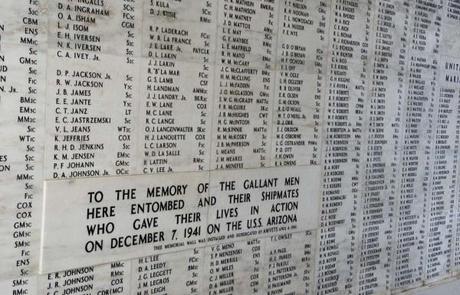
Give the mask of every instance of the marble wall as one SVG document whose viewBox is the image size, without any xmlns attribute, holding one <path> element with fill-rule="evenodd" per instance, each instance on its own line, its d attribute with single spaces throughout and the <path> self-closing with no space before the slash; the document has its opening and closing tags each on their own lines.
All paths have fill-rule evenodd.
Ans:
<svg viewBox="0 0 460 295">
<path fill-rule="evenodd" d="M 0 0 L 0 293 L 5 295 L 218 294 L 361 294 L 454 294 L 459 290 L 460 260 L 460 177 L 458 168 L 460 137 L 460 0 Z"/>
</svg>

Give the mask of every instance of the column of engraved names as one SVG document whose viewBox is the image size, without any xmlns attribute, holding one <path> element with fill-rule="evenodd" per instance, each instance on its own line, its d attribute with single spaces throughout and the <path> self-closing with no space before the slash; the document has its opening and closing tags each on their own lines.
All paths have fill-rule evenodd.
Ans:
<svg viewBox="0 0 460 295">
<path fill-rule="evenodd" d="M 278 14 L 278 30 L 276 48 L 276 74 L 274 83 L 273 102 L 271 154 L 271 165 L 275 166 L 290 165 L 318 165 L 321 151 L 320 142 L 323 106 L 321 102 L 324 95 L 326 63 L 323 59 L 327 50 L 328 10 L 328 1 L 284 1 L 279 1 Z M 312 251 L 317 240 L 312 238 L 317 232 L 304 232 L 291 235 L 275 235 L 265 240 L 266 253 L 265 262 L 269 266 L 265 269 L 266 283 L 266 289 L 269 294 L 277 294 L 295 292 L 310 294 L 314 289 L 314 272 L 315 266 Z M 292 248 L 288 245 L 304 245 Z"/>
<path fill-rule="evenodd" d="M 361 42 L 361 50 L 360 58 L 362 63 L 359 78 L 357 78 L 357 83 L 354 89 L 355 94 L 358 98 L 355 113 L 362 123 L 357 124 L 356 132 L 361 132 L 362 135 L 355 135 L 356 139 L 363 139 L 357 141 L 358 149 L 356 147 L 358 160 L 354 160 L 356 164 L 359 160 L 359 166 L 355 165 L 358 172 L 358 184 L 352 184 L 352 194 L 354 195 L 357 212 L 357 218 L 352 218 L 352 222 L 355 221 L 367 220 L 364 217 L 364 213 L 368 214 L 369 212 L 363 210 L 363 199 L 362 195 L 367 185 L 374 183 L 369 181 L 370 177 L 366 177 L 366 164 L 369 160 L 366 148 L 369 143 L 365 140 L 373 138 L 369 131 L 375 132 L 372 128 L 368 130 L 365 124 L 369 122 L 369 117 L 376 114 L 372 111 L 374 107 L 369 101 L 369 78 L 378 71 L 371 71 L 374 65 L 372 62 L 371 57 L 375 56 L 375 51 L 373 52 L 372 47 L 374 44 L 371 34 L 375 29 L 373 25 L 376 17 L 375 9 L 376 1 L 368 0 L 366 5 L 362 6 L 362 12 L 365 16 L 365 22 L 362 23 L 365 27 L 364 36 Z M 350 268 L 354 273 L 352 284 L 360 290 L 359 283 L 359 273 L 355 270 L 361 266 L 363 261 L 360 251 L 368 240 L 366 241 L 360 238 L 361 230 L 359 222 L 352 230 L 351 233 L 356 234 L 356 243 L 354 243 L 352 238 L 351 248 L 352 254 L 355 258 L 354 263 Z M 350 35 L 340 35 L 345 38 Z M 356 291 L 351 292 L 356 294 Z"/>
<path fill-rule="evenodd" d="M 440 92 L 441 99 L 445 98 L 447 100 L 458 101 L 459 97 L 460 67 L 460 56 L 455 45 L 456 36 L 458 32 L 456 29 L 460 22 L 460 2 L 451 0 L 446 2 L 442 25 L 442 38 L 440 54 L 442 56 L 440 65 L 442 74 L 440 77 L 441 94 Z M 455 138 L 455 145 L 453 146 L 454 162 L 455 185 L 455 190 L 453 202 L 450 206 L 450 211 L 453 219 L 452 248 L 450 255 L 450 270 L 452 274 L 458 272 L 460 259 L 460 227 L 459 200 L 458 196 L 460 181 L 459 183 L 458 154 L 458 147 L 460 140 L 460 133 L 456 130 Z M 450 108 L 449 110 L 456 113 L 457 119 L 460 118 L 459 109 Z M 458 121 L 455 130 L 460 129 L 460 121 Z M 443 46 L 449 43 L 454 46 Z"/>
<path fill-rule="evenodd" d="M 47 126 L 52 130 L 50 139 L 53 143 L 46 156 L 48 165 L 47 177 L 52 178 L 81 177 L 90 177 L 107 175 L 110 169 L 106 163 L 102 163 L 106 157 L 105 153 L 109 143 L 113 142 L 112 138 L 107 138 L 112 122 L 111 114 L 105 111 L 107 98 L 103 94 L 112 78 L 112 73 L 106 72 L 106 68 L 99 66 L 108 61 L 103 56 L 103 33 L 98 29 L 100 24 L 111 16 L 109 9 L 98 2 L 98 4 L 87 5 L 83 3 L 67 1 L 66 3 L 51 1 L 50 26 L 49 38 L 51 47 L 48 70 L 49 82 L 48 93 L 54 97 L 49 99 L 50 106 L 47 110 Z"/>
<path fill-rule="evenodd" d="M 394 262 L 395 257 L 398 252 L 398 225 L 400 221 L 399 211 L 401 191 L 404 181 L 400 176 L 402 170 L 403 162 L 405 139 L 405 123 L 407 112 L 407 103 L 408 83 L 409 75 L 408 71 L 411 36 L 409 35 L 410 31 L 410 1 L 403 1 L 399 11 L 402 20 L 399 24 L 399 28 L 398 32 L 401 32 L 399 41 L 400 47 L 399 51 L 395 51 L 398 55 L 399 64 L 397 68 L 398 72 L 398 88 L 397 99 L 398 111 L 395 117 L 395 121 L 392 125 L 393 129 L 393 135 L 395 142 L 393 161 L 398 164 L 393 165 L 392 176 L 395 180 L 391 185 L 391 198 L 394 199 L 393 210 L 393 220 L 392 227 L 393 237 L 389 248 L 392 252 L 391 257 L 392 261 L 390 265 L 390 288 L 394 289 L 394 279 L 396 270 L 396 266 Z"/>
<path fill-rule="evenodd" d="M 366 138 L 364 143 L 363 162 L 364 167 L 362 201 L 360 211 L 360 239 L 357 294 L 370 294 L 384 292 L 390 288 L 392 246 L 394 214 L 394 201 L 396 192 L 397 170 L 399 155 L 400 132 L 403 103 L 403 87 L 401 77 L 405 72 L 403 51 L 407 45 L 398 32 L 403 32 L 406 14 L 399 11 L 394 1 L 380 0 L 373 4 L 374 15 L 373 20 L 371 42 L 373 59 L 370 63 L 369 97 L 366 114 Z"/>
<path fill-rule="evenodd" d="M 451 262 L 451 272 L 455 272 L 458 271 L 458 266 L 460 263 L 460 257 L 459 253 L 460 245 L 460 227 L 458 221 L 460 220 L 458 195 L 459 185 L 458 175 L 459 171 L 458 166 L 458 159 L 459 157 L 458 152 L 458 148 L 460 141 L 460 134 L 457 132 L 455 139 L 454 153 L 456 157 L 455 165 L 456 171 L 456 189 L 454 201 L 451 207 L 453 218 L 453 236 L 452 241 Z M 445 89 L 446 93 L 441 94 L 449 98 L 453 97 L 454 100 L 459 99 L 460 95 L 459 90 L 453 91 Z M 460 104 L 457 110 L 457 131 L 460 127 Z"/>
<path fill-rule="evenodd" d="M 437 63 L 436 58 L 433 58 L 431 44 L 426 41 L 432 27 L 435 23 L 435 19 L 430 19 L 436 15 L 436 10 L 429 3 L 421 1 L 408 2 L 404 3 L 410 18 L 406 23 L 408 29 L 409 43 L 407 54 L 407 70 L 408 74 L 406 78 L 407 88 L 404 119 L 403 124 L 403 136 L 399 177 L 400 177 L 400 188 L 396 205 L 396 219 L 393 261 L 393 288 L 400 288 L 414 286 L 420 283 L 423 278 L 425 255 L 426 230 L 425 226 L 427 210 L 427 199 L 429 194 L 430 158 L 433 127 L 434 98 L 433 88 L 435 84 L 434 69 Z"/>
<path fill-rule="evenodd" d="M 399 63 L 397 67 L 397 95 L 394 96 L 397 98 L 397 112 L 392 123 L 393 131 L 394 145 L 393 163 L 398 163 L 392 166 L 392 177 L 396 180 L 391 183 L 391 200 L 394 200 L 393 207 L 393 214 L 392 233 L 393 237 L 389 246 L 391 250 L 390 279 L 390 288 L 394 288 L 394 280 L 396 269 L 394 261 L 395 257 L 398 252 L 398 241 L 399 237 L 397 228 L 401 218 L 399 214 L 400 198 L 402 187 L 404 181 L 400 175 L 402 170 L 404 153 L 406 117 L 407 113 L 408 94 L 409 66 L 409 58 L 411 37 L 410 36 L 410 1 L 402 1 L 399 11 L 401 20 L 398 24 L 396 31 L 401 33 L 397 35 L 399 38 L 400 49 L 393 52 L 398 53 Z"/>
<path fill-rule="evenodd" d="M 212 107 L 211 101 L 214 68 L 215 24 L 215 3 L 211 1 L 200 1 L 192 3 L 184 2 L 171 3 L 167 1 L 146 1 L 144 10 L 143 31 L 143 54 L 145 61 L 142 70 L 143 80 L 143 127 L 140 131 L 140 138 L 143 138 L 143 172 L 148 174 L 155 173 L 177 171 L 189 171 L 208 170 L 209 154 L 210 111 Z"/>
<path fill-rule="evenodd" d="M 366 96 L 367 62 L 367 55 L 369 35 L 369 3 L 362 1 L 346 1 L 338 0 L 332 2 L 330 40 L 330 54 L 328 74 L 328 95 L 324 112 L 325 130 L 324 140 L 323 167 L 322 204 L 321 208 L 319 252 L 317 282 L 318 294 L 327 294 L 342 291 L 352 295 L 356 284 L 357 239 L 358 211 L 361 196 L 360 187 L 361 153 L 364 104 Z"/>
<path fill-rule="evenodd" d="M 434 244 L 438 245 L 436 252 L 431 255 L 441 255 L 431 258 L 434 272 L 428 273 L 428 266 L 426 275 L 428 280 L 438 280 L 443 279 L 447 272 L 454 273 L 458 270 L 458 240 L 459 236 L 458 229 L 458 185 L 458 148 L 460 140 L 459 128 L 460 108 L 458 97 L 459 97 L 460 65 L 458 51 L 455 46 L 457 38 L 453 37 L 457 33 L 456 29 L 460 20 L 460 6 L 452 1 L 445 1 L 443 9 L 441 39 L 439 49 L 440 57 L 438 84 L 439 82 L 439 107 L 437 111 L 435 139 L 438 144 L 434 151 L 434 156 L 437 161 L 432 179 L 432 196 L 436 196 L 436 205 L 434 225 L 439 227 L 440 231 L 435 237 Z"/>
<path fill-rule="evenodd" d="M 132 173 L 136 163 L 130 159 L 135 158 L 134 138 L 132 117 L 136 111 L 135 92 L 138 73 L 136 67 L 139 46 L 133 40 L 140 35 L 135 22 L 139 21 L 140 2 L 121 1 L 49 1 L 49 32 L 48 75 L 49 79 L 48 92 L 47 127 L 51 131 L 47 138 L 49 147 L 45 155 L 48 159 L 45 173 L 47 178 L 92 177 Z M 54 292 L 64 294 L 86 294 L 90 292 L 127 292 L 129 288 L 130 262 L 114 262 L 103 266 L 82 268 L 55 273 L 40 278 L 39 292 Z M 88 236 L 103 236 L 109 234 L 103 230 L 88 232 Z"/>
<path fill-rule="evenodd" d="M 212 151 L 212 169 L 225 169 L 269 166 L 270 143 L 271 97 L 273 86 L 273 69 L 275 49 L 275 39 L 277 6 L 275 1 L 227 1 L 220 2 L 218 11 L 217 52 L 216 57 L 217 67 L 215 75 L 217 88 L 214 96 Z"/>
<path fill-rule="evenodd" d="M 434 146 L 433 153 L 434 163 L 432 167 L 430 198 L 430 212 L 427 226 L 429 230 L 426 267 L 425 274 L 427 280 L 432 281 L 438 280 L 448 275 L 453 264 L 452 258 L 452 254 L 454 247 L 453 240 L 454 208 L 456 192 L 458 161 L 458 135 L 455 134 L 459 126 L 459 117 L 458 90 L 453 88 L 441 88 L 437 102 L 438 106 L 435 118 Z"/>
<path fill-rule="evenodd" d="M 431 101 L 434 106 L 432 118 L 433 126 L 433 134 L 431 138 L 430 165 L 429 193 L 427 201 L 428 210 L 426 224 L 427 237 L 424 272 L 424 279 L 430 281 L 440 280 L 448 276 L 451 268 L 451 259 L 453 231 L 453 216 L 451 208 L 455 200 L 458 156 L 454 149 L 455 143 L 455 134 L 458 127 L 457 117 L 458 101 L 452 100 L 453 96 L 449 97 L 442 86 L 445 79 L 442 74 L 445 70 L 445 65 L 440 64 L 442 60 L 440 54 L 441 49 L 442 33 L 445 29 L 443 24 L 444 16 L 444 1 L 435 1 L 426 11 L 431 14 L 430 22 L 425 22 L 427 28 L 419 34 L 433 41 L 426 47 L 433 56 L 432 66 L 433 74 L 431 81 Z"/>
<path fill-rule="evenodd" d="M 271 113 L 274 82 L 274 59 L 276 52 L 276 40 L 278 1 L 263 0 L 265 1 L 222 1 L 218 3 L 216 60 L 217 64 L 215 72 L 216 88 L 214 94 L 212 148 L 211 156 L 211 169 L 224 169 L 261 167 L 270 166 Z M 258 238 L 250 241 L 220 246 L 230 249 L 222 254 L 216 252 L 216 248 L 207 249 L 206 259 L 209 276 L 204 279 L 204 285 L 208 285 L 208 294 L 230 294 L 234 292 L 242 292 L 250 294 L 261 294 L 267 289 L 264 280 L 265 275 L 263 267 L 266 258 L 261 255 L 263 242 Z M 238 258 L 242 253 L 244 257 L 253 257 L 249 260 Z M 253 226 L 257 226 L 257 219 L 254 215 Z M 246 275 L 237 276 L 238 272 Z M 226 259 L 215 259 L 220 256 Z M 234 208 L 221 210 L 236 210 Z"/>
<path fill-rule="evenodd" d="M 201 0 L 191 2 L 145 1 L 142 31 L 143 64 L 140 68 L 142 80 L 141 86 L 142 100 L 138 137 L 143 144 L 139 148 L 142 162 L 140 166 L 144 174 L 150 174 L 177 171 L 200 171 L 209 169 L 210 131 L 212 102 L 215 49 L 216 21 L 215 2 Z M 137 259 L 132 261 L 134 271 L 131 282 L 131 294 L 150 294 L 154 293 L 183 294 L 202 294 L 204 286 L 202 282 L 206 276 L 203 270 L 205 248 L 197 248 L 191 250 Z"/>
<path fill-rule="evenodd" d="M 324 55 L 327 45 L 327 1 L 313 1 L 309 0 L 297 1 L 291 1 L 281 0 L 279 7 L 277 54 L 277 68 L 274 97 L 272 155 L 272 165 L 276 166 L 287 165 L 303 165 L 308 164 L 315 165 L 319 164 L 322 107 L 321 103 L 325 84 L 325 68 Z"/>
</svg>

